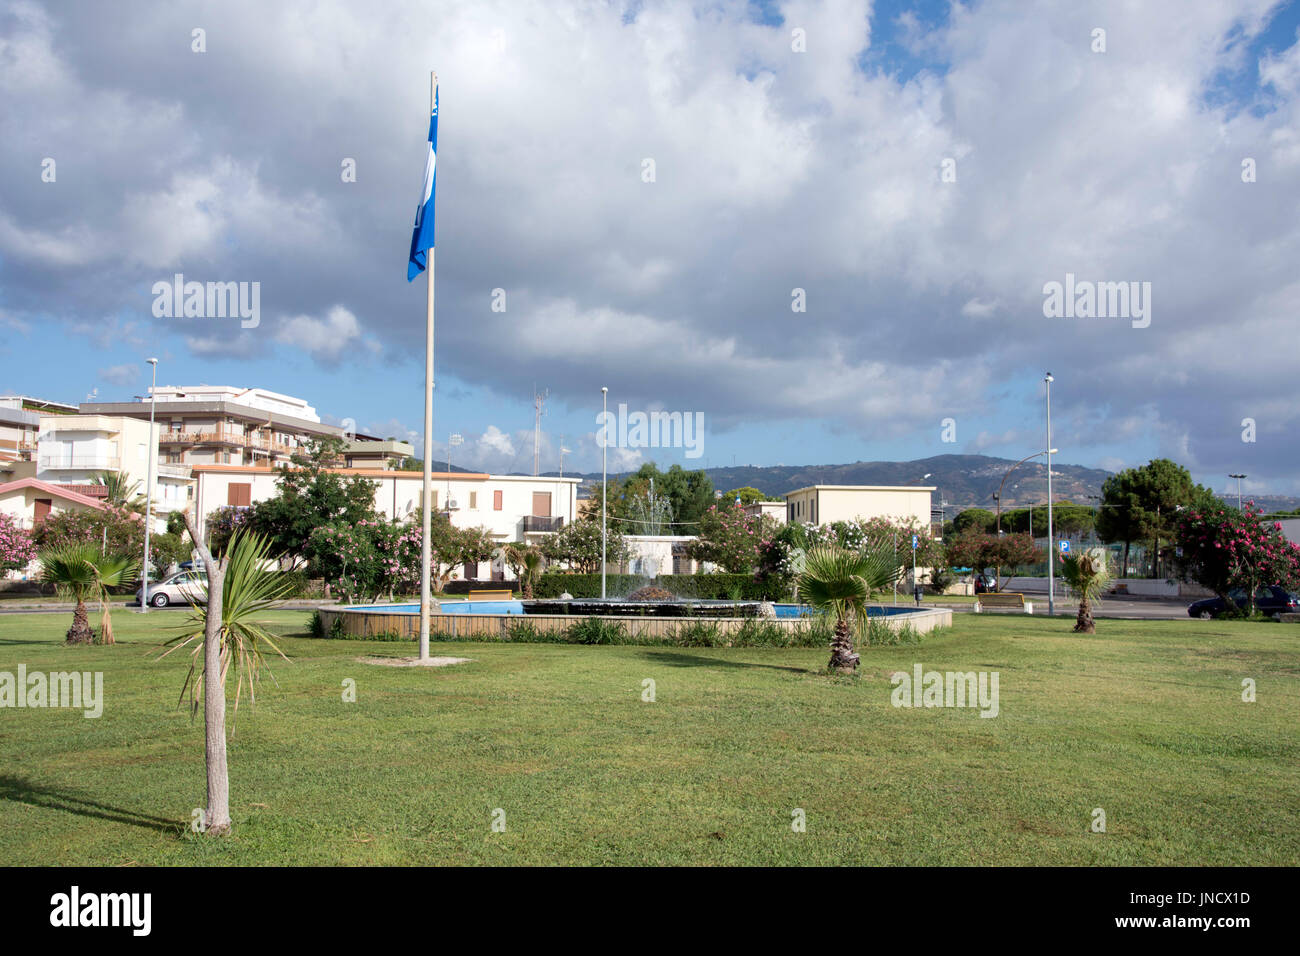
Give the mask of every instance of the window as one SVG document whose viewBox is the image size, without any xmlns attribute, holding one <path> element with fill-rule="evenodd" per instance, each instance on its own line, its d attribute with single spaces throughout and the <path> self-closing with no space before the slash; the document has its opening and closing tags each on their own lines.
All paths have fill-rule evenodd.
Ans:
<svg viewBox="0 0 1300 956">
<path fill-rule="evenodd" d="M 551 517 L 551 492 L 533 492 L 532 497 L 532 516 L 543 517 Z"/>
<path fill-rule="evenodd" d="M 469 494 L 469 508 L 475 510 L 477 509 L 477 493 L 472 491 Z"/>
<path fill-rule="evenodd" d="M 503 491 L 499 490 L 495 490 L 493 493 L 493 510 L 500 511 L 503 509 Z"/>
<path fill-rule="evenodd" d="M 230 483 L 228 486 L 228 506 L 243 507 L 251 506 L 251 483 Z"/>
</svg>

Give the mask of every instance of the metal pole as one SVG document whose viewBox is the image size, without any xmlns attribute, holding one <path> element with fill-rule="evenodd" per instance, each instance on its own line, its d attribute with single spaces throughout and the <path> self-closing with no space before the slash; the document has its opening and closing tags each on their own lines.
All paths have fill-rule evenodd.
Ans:
<svg viewBox="0 0 1300 956">
<path fill-rule="evenodd" d="M 1228 476 L 1237 480 L 1238 488 L 1238 508 L 1240 512 L 1242 509 L 1242 479 L 1249 476 L 1242 474 L 1235 474 L 1235 473 Z"/>
<path fill-rule="evenodd" d="M 148 362 L 152 367 L 152 379 L 150 393 L 150 414 L 148 448 L 149 454 L 147 478 L 144 554 L 144 558 L 142 570 L 143 582 L 141 605 L 141 612 L 146 614 L 149 603 L 149 574 L 152 503 L 152 493 L 154 482 L 154 467 L 157 456 L 157 446 L 155 439 L 156 375 L 158 358 L 148 358 Z"/>
<path fill-rule="evenodd" d="M 435 249 L 431 245 L 427 252 L 427 312 L 426 335 L 426 370 L 424 416 L 424 456 L 422 478 L 422 491 L 421 594 L 419 636 L 419 659 L 426 662 L 429 657 L 431 587 L 430 581 L 431 567 L 432 456 L 434 371 L 435 295 L 434 267 L 435 263 Z M 437 97 L 437 73 L 431 73 L 431 114 L 436 107 Z"/>
<path fill-rule="evenodd" d="M 607 595 L 606 576 L 607 530 L 607 462 L 608 430 L 607 399 L 608 387 L 602 387 L 602 518 L 601 587 L 601 598 L 605 599 Z"/>
<path fill-rule="evenodd" d="M 1049 589 L 1048 599 L 1049 607 L 1048 612 L 1050 616 L 1054 614 L 1054 542 L 1053 519 L 1052 482 L 1052 448 L 1050 401 L 1050 386 L 1054 378 L 1049 371 L 1045 376 L 1046 394 L 1047 460 L 1048 552 Z"/>
</svg>

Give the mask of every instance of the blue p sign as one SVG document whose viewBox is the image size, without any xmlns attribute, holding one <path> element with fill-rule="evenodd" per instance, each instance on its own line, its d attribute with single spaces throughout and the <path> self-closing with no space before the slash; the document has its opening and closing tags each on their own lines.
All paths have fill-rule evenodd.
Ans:
<svg viewBox="0 0 1300 956">
<path fill-rule="evenodd" d="M 1061 540 L 1059 543 L 1060 550 L 1062 554 L 1069 554 L 1070 550 L 1070 542 L 1067 540 Z"/>
<path fill-rule="evenodd" d="M 918 540 L 918 535 L 914 534 L 912 536 L 912 549 L 915 550 L 918 548 L 919 538 Z"/>
</svg>

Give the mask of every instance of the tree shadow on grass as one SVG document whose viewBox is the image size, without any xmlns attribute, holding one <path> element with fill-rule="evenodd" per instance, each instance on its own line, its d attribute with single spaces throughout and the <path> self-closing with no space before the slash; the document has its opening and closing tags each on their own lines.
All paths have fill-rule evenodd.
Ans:
<svg viewBox="0 0 1300 956">
<path fill-rule="evenodd" d="M 0 801 L 7 801 L 47 809 L 57 810 L 83 816 L 150 829 L 162 833 L 180 833 L 185 825 L 180 821 L 154 816 L 92 800 L 73 792 L 37 784 L 24 778 L 0 773 Z"/>
<path fill-rule="evenodd" d="M 642 652 L 643 658 L 669 666 L 686 667 L 707 667 L 757 669 L 769 669 L 801 674 L 813 672 L 808 668 L 792 666 L 766 664 L 707 657 L 681 652 L 647 650 Z"/>
</svg>

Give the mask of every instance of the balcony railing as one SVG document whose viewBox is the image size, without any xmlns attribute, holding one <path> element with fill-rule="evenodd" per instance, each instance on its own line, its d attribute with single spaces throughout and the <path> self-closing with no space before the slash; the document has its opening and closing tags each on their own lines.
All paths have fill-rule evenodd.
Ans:
<svg viewBox="0 0 1300 956">
<path fill-rule="evenodd" d="M 534 516 L 523 516 L 523 531 L 528 532 L 558 532 L 563 525 L 563 517 Z"/>
<path fill-rule="evenodd" d="M 160 444 L 184 444 L 188 445 L 209 444 L 227 444 L 273 452 L 291 452 L 297 447 L 285 441 L 273 441 L 254 433 L 241 433 L 231 429 L 218 429 L 214 431 L 194 432 L 161 432 L 159 440 Z"/>
<path fill-rule="evenodd" d="M 41 470 L 100 469 L 114 471 L 118 470 L 120 466 L 120 459 L 115 457 L 101 456 L 44 456 L 39 458 L 39 466 Z"/>
</svg>

